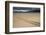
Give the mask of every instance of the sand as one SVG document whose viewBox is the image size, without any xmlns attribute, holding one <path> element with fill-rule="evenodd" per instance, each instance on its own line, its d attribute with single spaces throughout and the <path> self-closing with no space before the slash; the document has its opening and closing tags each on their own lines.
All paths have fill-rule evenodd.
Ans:
<svg viewBox="0 0 46 35">
<path fill-rule="evenodd" d="M 25 27 L 39 27 L 40 25 L 40 13 L 13 13 L 13 26 L 14 28 Z"/>
</svg>

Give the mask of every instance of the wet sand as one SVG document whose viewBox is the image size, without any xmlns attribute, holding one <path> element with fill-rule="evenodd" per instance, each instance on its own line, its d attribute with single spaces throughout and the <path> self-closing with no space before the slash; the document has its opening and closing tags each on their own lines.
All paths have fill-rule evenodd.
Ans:
<svg viewBox="0 0 46 35">
<path fill-rule="evenodd" d="M 39 27 L 40 25 L 40 13 L 13 13 L 13 26 L 14 28 L 25 27 Z"/>
</svg>

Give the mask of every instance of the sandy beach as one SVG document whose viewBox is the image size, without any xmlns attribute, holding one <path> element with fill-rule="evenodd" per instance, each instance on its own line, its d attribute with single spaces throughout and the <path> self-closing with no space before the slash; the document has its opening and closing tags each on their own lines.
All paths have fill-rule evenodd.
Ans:
<svg viewBox="0 0 46 35">
<path fill-rule="evenodd" d="M 39 27 L 40 25 L 40 13 L 13 13 L 13 26 L 14 28 L 25 27 Z"/>
</svg>

